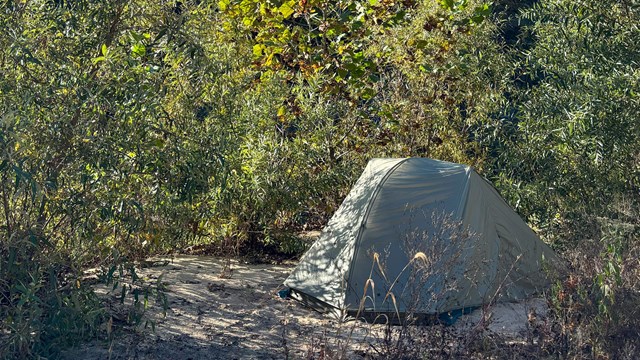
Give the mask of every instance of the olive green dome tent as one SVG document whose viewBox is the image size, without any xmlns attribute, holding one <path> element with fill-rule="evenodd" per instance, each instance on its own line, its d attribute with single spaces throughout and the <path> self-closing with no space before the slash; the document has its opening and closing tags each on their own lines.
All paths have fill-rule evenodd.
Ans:
<svg viewBox="0 0 640 360">
<path fill-rule="evenodd" d="M 469 166 L 423 158 L 372 159 L 350 192 L 315 242 L 283 284 L 289 288 L 289 295 L 318 310 L 342 314 L 348 313 L 372 316 L 377 314 L 398 315 L 432 315 L 476 307 L 495 301 L 512 301 L 525 298 L 549 286 L 549 274 L 558 273 L 564 268 L 562 261 L 538 237 L 501 197 L 495 189 Z"/>
</svg>

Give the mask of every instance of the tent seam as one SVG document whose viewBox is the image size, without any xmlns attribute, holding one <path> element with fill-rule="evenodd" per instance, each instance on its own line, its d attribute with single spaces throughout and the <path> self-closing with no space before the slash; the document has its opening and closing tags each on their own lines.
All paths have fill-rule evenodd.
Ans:
<svg viewBox="0 0 640 360">
<path fill-rule="evenodd" d="M 406 158 L 401 160 L 396 164 L 388 170 L 388 171 L 374 190 L 374 192 L 370 200 L 367 204 L 367 208 L 361 221 L 359 225 L 356 237 L 354 244 L 354 252 L 351 259 L 349 263 L 349 270 L 347 278 L 347 286 L 350 288 L 354 288 L 351 284 L 351 278 L 353 270 L 354 264 L 356 258 L 360 248 L 359 244 L 361 240 L 362 236 L 362 230 L 367 220 L 371 210 L 373 204 L 376 200 L 379 193 L 385 183 L 390 177 L 397 169 L 399 167 L 406 162 L 412 158 Z M 346 308 L 347 305 L 347 300 L 348 292 L 345 292 L 345 298 L 343 303 Z"/>
<path fill-rule="evenodd" d="M 458 213 L 457 216 L 459 219 L 463 219 L 464 215 L 464 212 L 466 209 L 468 201 L 469 188 L 470 180 L 472 172 L 475 172 L 471 166 L 466 166 L 465 172 L 466 174 L 466 178 L 464 188 L 461 197 L 460 201 L 457 208 Z"/>
</svg>

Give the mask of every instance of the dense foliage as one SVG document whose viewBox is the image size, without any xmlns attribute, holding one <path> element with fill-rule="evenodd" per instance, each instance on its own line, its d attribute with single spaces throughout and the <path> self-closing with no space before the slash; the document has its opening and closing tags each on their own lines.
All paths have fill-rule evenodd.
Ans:
<svg viewBox="0 0 640 360">
<path fill-rule="evenodd" d="M 94 334 L 106 318 L 96 298 L 80 279 L 87 266 L 122 270 L 147 255 L 177 251 L 193 245 L 210 244 L 233 256 L 248 252 L 300 254 L 306 245 L 294 236 L 297 231 L 321 226 L 338 205 L 370 157 L 424 156 L 473 165 L 488 178 L 543 237 L 560 250 L 589 244 L 599 262 L 588 285 L 603 318 L 609 319 L 618 289 L 637 289 L 638 283 L 624 277 L 638 270 L 631 254 L 638 249 L 640 191 L 640 5 L 635 1 L 452 1 L 321 0 L 123 1 L 3 1 L 0 10 L 0 182 L 0 354 L 25 357 L 55 354 L 67 342 Z"/>
</svg>

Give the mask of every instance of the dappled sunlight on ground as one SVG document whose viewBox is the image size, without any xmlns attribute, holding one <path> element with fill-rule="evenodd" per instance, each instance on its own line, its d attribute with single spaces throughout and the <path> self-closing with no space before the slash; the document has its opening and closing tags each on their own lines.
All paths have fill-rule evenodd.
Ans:
<svg viewBox="0 0 640 360">
<path fill-rule="evenodd" d="M 193 256 L 180 256 L 169 260 L 167 264 L 138 270 L 138 275 L 150 283 L 160 280 L 167 288 L 168 307 L 166 317 L 162 316 L 163 305 L 158 303 L 151 304 L 147 317 L 156 322 L 155 332 L 142 326 L 134 331 L 128 330 L 118 336 L 114 342 L 111 353 L 111 359 L 163 359 L 167 358 L 184 359 L 256 359 L 283 359 L 287 350 L 293 358 L 304 355 L 306 343 L 310 344 L 315 332 L 320 337 L 324 329 L 331 327 L 335 321 L 303 308 L 292 301 L 279 298 L 277 294 L 281 284 L 292 269 L 294 265 L 253 265 L 231 260 L 231 271 L 222 276 L 227 260 L 213 257 Z M 106 342 L 87 344 L 66 353 L 64 357 L 68 359 L 101 359 L 110 357 L 108 346 Z M 98 287 L 97 292 L 103 296 L 108 296 L 108 288 Z M 283 342 L 283 331 L 286 331 L 287 342 Z M 163 264 L 162 259 L 156 259 L 155 263 Z"/>
<path fill-rule="evenodd" d="M 127 307 L 117 301 L 119 291 L 111 292 L 105 286 L 96 286 L 97 293 L 103 297 L 113 317 L 116 336 L 110 349 L 107 340 L 83 344 L 65 353 L 62 359 L 265 359 L 308 358 L 309 352 L 317 355 L 334 351 L 351 358 L 362 359 L 384 336 L 384 326 L 366 324 L 353 321 L 341 324 L 336 320 L 303 307 L 295 301 L 281 299 L 276 293 L 293 268 L 294 264 L 275 265 L 269 264 L 246 264 L 231 259 L 231 271 L 224 271 L 227 260 L 215 257 L 197 256 L 180 256 L 172 259 L 154 259 L 153 266 L 138 270 L 138 275 L 148 283 L 160 282 L 166 286 L 167 304 L 166 317 L 162 317 L 163 305 L 150 299 L 146 318 L 155 322 L 155 331 L 142 325 L 134 329 L 123 325 Z M 501 334 L 522 336 L 527 329 L 527 313 L 532 304 L 540 314 L 544 304 L 539 301 L 532 303 L 498 305 L 491 310 L 479 311 L 462 317 L 455 327 L 460 333 L 478 331 L 479 324 L 487 323 L 483 328 Z"/>
</svg>

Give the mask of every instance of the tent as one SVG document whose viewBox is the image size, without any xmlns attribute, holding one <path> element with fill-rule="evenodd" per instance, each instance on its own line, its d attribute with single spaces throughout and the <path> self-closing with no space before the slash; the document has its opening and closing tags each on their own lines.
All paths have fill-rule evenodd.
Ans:
<svg viewBox="0 0 640 360">
<path fill-rule="evenodd" d="M 400 320 L 407 314 L 431 316 L 470 309 L 497 301 L 513 301 L 525 298 L 549 286 L 551 275 L 563 272 L 564 264 L 539 238 L 502 198 L 495 189 L 469 166 L 424 158 L 372 159 L 348 195 L 320 235 L 284 283 L 290 296 L 317 310 L 343 316 L 347 314 L 374 317 L 384 314 Z"/>
</svg>

